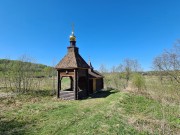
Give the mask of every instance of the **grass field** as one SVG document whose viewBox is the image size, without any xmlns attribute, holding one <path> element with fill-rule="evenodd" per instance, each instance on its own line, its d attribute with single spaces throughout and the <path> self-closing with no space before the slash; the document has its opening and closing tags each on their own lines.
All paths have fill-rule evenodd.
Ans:
<svg viewBox="0 0 180 135">
<path fill-rule="evenodd" d="M 148 99 L 142 96 L 138 96 L 122 92 L 118 92 L 113 90 L 111 91 L 99 92 L 92 98 L 80 101 L 63 101 L 59 100 L 54 97 L 44 96 L 34 97 L 33 95 L 29 95 L 17 96 L 13 98 L 7 99 L 1 99 L 0 108 L 1 106 L 0 117 L 1 118 L 0 125 L 0 133 L 3 134 L 70 134 L 135 134 L 164 134 L 162 133 L 176 134 L 180 133 L 180 129 L 179 110 L 179 106 L 163 106 L 164 110 L 164 114 L 161 112 L 162 104 L 151 99 Z M 168 112 L 173 112 L 173 115 L 166 115 L 170 113 Z"/>
<path fill-rule="evenodd" d="M 19 135 L 30 134 L 34 135 L 38 134 L 49 135 L 74 135 L 78 134 L 85 135 L 97 134 L 104 135 L 110 134 L 111 135 L 124 134 L 128 134 L 132 135 L 137 134 L 146 134 L 144 135 L 153 134 L 173 134 L 177 135 L 180 134 L 180 106 L 176 97 L 171 104 L 168 102 L 163 102 L 155 97 L 142 94 L 134 91 L 124 90 L 113 90 L 101 91 L 93 95 L 87 99 L 78 101 L 64 101 L 56 98 L 56 96 L 50 96 L 51 91 L 47 89 L 43 89 L 29 94 L 17 95 L 12 96 L 8 97 L 0 97 L 0 135 L 16 134 Z M 147 94 L 152 94 L 156 90 L 153 90 Z M 150 86 L 147 88 L 151 88 Z"/>
</svg>

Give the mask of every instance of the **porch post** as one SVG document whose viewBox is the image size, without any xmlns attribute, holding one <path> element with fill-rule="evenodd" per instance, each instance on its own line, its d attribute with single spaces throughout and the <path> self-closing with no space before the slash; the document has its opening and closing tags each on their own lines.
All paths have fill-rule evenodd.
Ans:
<svg viewBox="0 0 180 135">
<path fill-rule="evenodd" d="M 59 69 L 57 72 L 57 80 L 58 78 L 57 83 L 58 83 L 57 86 L 57 98 L 60 98 L 60 78 Z"/>
<path fill-rule="evenodd" d="M 87 84 L 86 82 L 87 86 L 86 84 L 86 92 L 88 97 L 89 95 L 89 71 L 88 73 L 89 70 L 87 68 L 86 74 L 86 78 Z"/>
<path fill-rule="evenodd" d="M 74 69 L 74 88 L 75 100 L 77 100 L 77 71 L 78 70 Z"/>
<path fill-rule="evenodd" d="M 71 90 L 73 90 L 73 86 L 74 82 L 72 77 L 70 77 L 71 83 Z"/>
</svg>

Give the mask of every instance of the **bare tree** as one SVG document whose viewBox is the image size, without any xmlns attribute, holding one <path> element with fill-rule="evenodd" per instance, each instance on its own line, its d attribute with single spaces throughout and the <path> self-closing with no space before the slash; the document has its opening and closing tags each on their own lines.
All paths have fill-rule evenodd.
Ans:
<svg viewBox="0 0 180 135">
<path fill-rule="evenodd" d="M 136 72 L 140 71 L 141 70 L 140 65 L 137 60 L 127 59 L 126 58 L 123 62 L 123 64 L 119 64 L 118 66 L 113 66 L 111 69 L 111 73 L 110 73 L 105 76 L 109 78 L 106 79 L 105 77 L 105 80 L 109 80 L 104 82 L 107 83 L 108 87 L 114 88 L 119 90 L 123 89 L 127 87 L 130 79 L 133 73 Z"/>
<path fill-rule="evenodd" d="M 16 89 L 16 92 L 24 92 L 22 93 L 29 91 L 33 86 L 33 79 L 35 71 L 34 71 L 36 67 L 35 66 L 35 65 L 30 62 L 32 62 L 32 58 L 30 58 L 25 55 L 24 55 L 22 56 L 21 56 L 17 62 L 13 65 L 12 70 L 12 75 L 11 75 L 13 83 Z"/>
<path fill-rule="evenodd" d="M 110 72 L 112 73 L 110 73 L 106 76 L 110 79 L 106 79 L 105 77 L 105 80 L 109 80 L 104 82 L 107 83 L 108 87 L 119 90 L 126 88 L 127 82 L 126 80 L 128 79 L 129 80 L 127 77 L 129 77 L 130 71 L 129 72 L 129 68 L 130 70 L 129 65 L 128 66 L 123 63 L 116 67 L 117 66 L 112 66 L 111 70 Z M 128 62 L 125 64 L 129 64 L 128 63 L 129 61 L 125 61 Z"/>
<path fill-rule="evenodd" d="M 32 64 L 32 58 L 27 57 L 27 56 L 24 55 L 20 57 L 19 61 L 14 62 L 7 60 L 6 59 L 3 63 L 2 69 L 3 67 L 3 76 L 4 80 L 3 81 L 6 88 L 6 89 L 10 89 L 15 92 L 26 92 L 32 89 L 34 83 L 32 82 L 34 81 L 33 79 L 35 72 L 35 64 Z"/>
<path fill-rule="evenodd" d="M 108 71 L 105 65 L 103 64 L 101 64 L 99 70 L 101 73 L 107 73 Z"/>
<path fill-rule="evenodd" d="M 114 65 L 111 69 L 111 72 L 114 73 L 116 72 L 116 67 Z"/>
<path fill-rule="evenodd" d="M 52 71 L 52 81 L 53 79 L 52 84 L 52 95 L 56 94 L 56 77 L 55 79 L 56 75 L 56 71 L 57 72 L 55 68 L 55 66 L 56 60 L 54 59 L 52 64 L 52 68 L 53 66 L 51 73 Z"/>
<path fill-rule="evenodd" d="M 130 79 L 130 77 L 133 72 L 137 72 L 141 70 L 141 67 L 137 60 L 129 59 L 125 59 L 123 63 L 123 71 L 125 74 L 125 78 L 127 82 L 127 87 L 128 85 L 128 83 Z"/>
<path fill-rule="evenodd" d="M 180 84 L 180 41 L 178 41 L 176 45 L 174 45 L 172 49 L 168 51 L 167 50 L 163 52 L 160 56 L 156 57 L 153 62 L 153 66 L 156 71 L 158 71 L 158 72 L 161 77 L 162 80 L 162 76 L 166 76 L 166 77 L 170 78 L 170 80 L 179 84 Z"/>
<path fill-rule="evenodd" d="M 2 71 L 3 79 L 2 77 L 3 80 L 2 81 L 4 85 L 4 86 L 6 89 L 7 90 L 9 86 L 12 86 L 10 85 L 9 84 L 10 80 L 9 82 L 9 72 L 6 72 L 9 70 L 10 66 L 8 60 L 4 59 L 2 65 Z"/>
<path fill-rule="evenodd" d="M 116 72 L 122 72 L 123 70 L 123 66 L 124 65 L 120 64 L 116 67 Z"/>
</svg>

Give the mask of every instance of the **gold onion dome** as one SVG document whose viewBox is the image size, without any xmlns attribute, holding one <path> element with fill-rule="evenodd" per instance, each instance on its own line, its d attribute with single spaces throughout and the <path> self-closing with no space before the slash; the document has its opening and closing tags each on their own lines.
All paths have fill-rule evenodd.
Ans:
<svg viewBox="0 0 180 135">
<path fill-rule="evenodd" d="M 76 38 L 73 31 L 72 34 L 70 36 L 70 41 L 76 41 Z"/>
</svg>

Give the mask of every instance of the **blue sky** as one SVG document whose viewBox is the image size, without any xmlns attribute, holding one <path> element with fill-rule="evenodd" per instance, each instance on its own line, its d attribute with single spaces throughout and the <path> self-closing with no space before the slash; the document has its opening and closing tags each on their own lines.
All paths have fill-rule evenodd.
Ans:
<svg viewBox="0 0 180 135">
<path fill-rule="evenodd" d="M 59 62 L 64 55 L 66 54 L 69 43 L 69 36 L 71 33 L 71 24 L 75 23 L 75 34 L 77 38 L 77 45 L 80 49 L 81 56 L 87 61 L 90 56 L 93 65 L 97 70 L 102 63 L 108 68 L 119 65 L 125 58 L 137 59 L 142 66 L 144 70 L 151 70 L 153 58 L 160 54 L 165 49 L 171 48 L 175 41 L 180 38 L 180 0 L 0 0 L 0 58 L 5 58 L 16 59 L 25 54 L 36 59 L 37 63 L 52 65 Z"/>
</svg>

